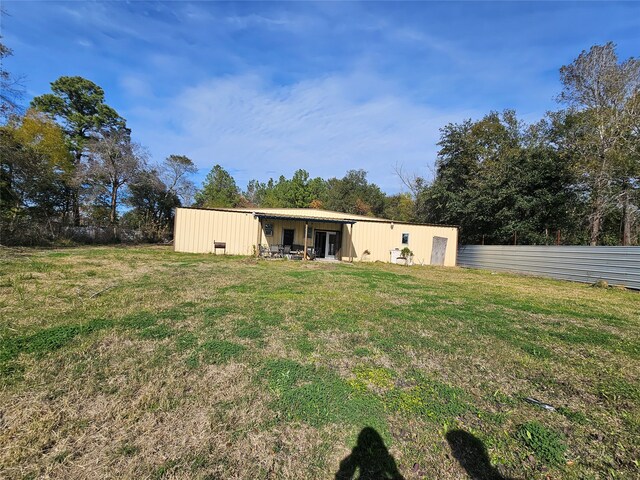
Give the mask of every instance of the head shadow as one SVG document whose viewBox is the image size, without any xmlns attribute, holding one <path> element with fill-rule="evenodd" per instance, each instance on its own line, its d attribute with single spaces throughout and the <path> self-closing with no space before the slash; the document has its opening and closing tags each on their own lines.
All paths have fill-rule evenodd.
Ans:
<svg viewBox="0 0 640 480">
<path fill-rule="evenodd" d="M 388 451 L 380 434 L 374 429 L 370 427 L 366 427 L 361 430 L 357 440 L 357 444 L 352 450 L 350 454 L 341 461 L 338 472 L 334 475 L 336 480 L 404 480 L 398 469 L 394 458 Z"/>
<path fill-rule="evenodd" d="M 466 471 L 469 477 L 475 480 L 512 480 L 503 476 L 496 468 L 492 466 L 487 450 L 482 441 L 473 435 L 463 430 L 451 430 L 446 435 L 446 439 L 449 444 L 453 455 L 459 463 Z"/>
</svg>

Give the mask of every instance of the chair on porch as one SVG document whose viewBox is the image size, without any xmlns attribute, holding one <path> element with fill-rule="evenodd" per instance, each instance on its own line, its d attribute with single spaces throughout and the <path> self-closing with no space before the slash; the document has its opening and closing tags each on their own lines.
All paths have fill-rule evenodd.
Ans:
<svg viewBox="0 0 640 480">
<path fill-rule="evenodd" d="M 281 257 L 280 250 L 278 245 L 272 245 L 269 247 L 270 255 L 273 258 Z"/>
<path fill-rule="evenodd" d="M 307 247 L 307 259 L 312 260 L 314 260 L 316 256 L 314 247 Z"/>
</svg>

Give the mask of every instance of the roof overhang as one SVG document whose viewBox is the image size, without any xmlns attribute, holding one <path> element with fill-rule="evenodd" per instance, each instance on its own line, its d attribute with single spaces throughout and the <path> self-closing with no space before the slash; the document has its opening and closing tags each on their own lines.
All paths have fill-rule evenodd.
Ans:
<svg viewBox="0 0 640 480">
<path fill-rule="evenodd" d="M 300 221 L 313 222 L 324 223 L 347 224 L 352 224 L 356 223 L 356 220 L 350 219 L 323 218 L 319 217 L 313 217 L 290 215 L 275 214 L 261 213 L 257 212 L 253 214 L 256 218 L 263 219 L 283 220 Z"/>
</svg>

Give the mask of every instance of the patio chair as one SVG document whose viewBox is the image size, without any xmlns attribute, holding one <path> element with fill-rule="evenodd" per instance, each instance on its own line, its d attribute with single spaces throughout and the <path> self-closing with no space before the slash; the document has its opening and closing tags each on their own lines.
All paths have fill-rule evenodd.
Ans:
<svg viewBox="0 0 640 480">
<path fill-rule="evenodd" d="M 281 256 L 280 254 L 280 250 L 278 245 L 271 245 L 269 248 L 270 255 L 272 258 L 276 258 Z"/>
</svg>

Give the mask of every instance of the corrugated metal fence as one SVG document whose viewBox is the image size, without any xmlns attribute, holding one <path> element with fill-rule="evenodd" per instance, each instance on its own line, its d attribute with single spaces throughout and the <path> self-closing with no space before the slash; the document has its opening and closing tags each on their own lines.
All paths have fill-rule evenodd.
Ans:
<svg viewBox="0 0 640 480">
<path fill-rule="evenodd" d="M 640 247 L 572 246 L 495 246 L 469 245 L 459 247 L 457 263 L 459 266 L 500 271 L 516 272 L 567 280 L 590 283 L 603 279 L 612 285 L 622 285 L 629 288 L 640 289 Z"/>
</svg>

